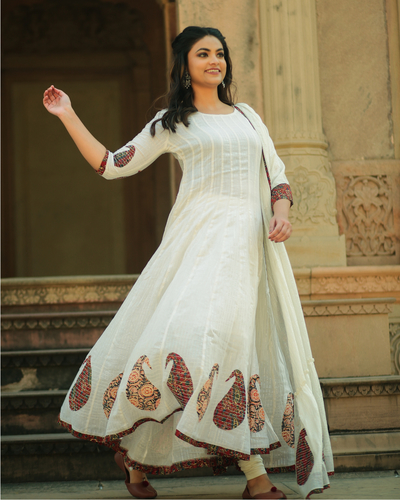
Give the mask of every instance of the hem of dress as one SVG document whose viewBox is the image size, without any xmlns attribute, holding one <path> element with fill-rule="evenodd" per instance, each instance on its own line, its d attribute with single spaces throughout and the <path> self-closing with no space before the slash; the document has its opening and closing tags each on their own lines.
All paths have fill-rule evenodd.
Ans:
<svg viewBox="0 0 400 500">
<path fill-rule="evenodd" d="M 306 500 L 309 499 L 312 494 L 318 494 L 323 493 L 326 489 L 330 488 L 330 484 L 326 484 L 328 485 L 324 485 L 323 487 L 314 489 L 309 492 L 306 497 Z M 333 473 L 329 474 L 327 475 L 333 475 Z"/>
<path fill-rule="evenodd" d="M 61 426 L 65 428 L 73 435 L 78 438 L 91 441 L 108 446 L 114 449 L 112 444 L 119 441 L 124 437 L 128 435 L 133 433 L 139 426 L 145 423 L 150 421 L 162 424 L 174 414 L 179 411 L 182 411 L 182 408 L 178 408 L 165 417 L 160 421 L 155 419 L 149 418 L 145 418 L 138 421 L 130 428 L 125 430 L 118 433 L 110 434 L 103 437 L 82 433 L 75 430 L 73 428 L 71 425 L 61 419 L 60 414 L 58 417 L 58 422 Z"/>
<path fill-rule="evenodd" d="M 132 433 L 141 425 L 147 422 L 154 422 L 162 424 L 173 415 L 178 412 L 183 410 L 180 406 L 161 420 L 158 420 L 150 418 L 145 418 L 138 421 L 130 428 L 125 430 L 118 433 L 108 435 L 104 438 L 106 442 L 110 441 L 114 441 L 122 438 Z"/>
<path fill-rule="evenodd" d="M 176 429 L 175 436 L 193 446 L 202 448 L 207 449 L 207 454 L 234 458 L 236 460 L 249 460 L 251 455 L 259 454 L 264 455 L 268 454 L 275 449 L 279 448 L 282 445 L 279 441 L 271 444 L 268 448 L 253 448 L 250 450 L 250 454 L 247 454 L 219 446 L 208 443 L 195 440 L 177 430 Z"/>
<path fill-rule="evenodd" d="M 58 423 L 69 431 L 74 437 L 104 445 L 115 451 L 123 455 L 128 466 L 148 474 L 163 475 L 168 475 L 179 471 L 204 467 L 209 467 L 213 469 L 214 475 L 219 475 L 225 473 L 228 466 L 232 465 L 238 467 L 238 460 L 249 459 L 250 455 L 245 454 L 213 445 L 196 441 L 177 431 L 176 436 L 191 444 L 196 447 L 206 448 L 209 454 L 218 455 L 208 458 L 198 458 L 174 463 L 169 466 L 155 466 L 141 463 L 131 459 L 128 455 L 128 450 L 121 445 L 121 438 L 113 437 L 118 435 L 125 436 L 133 432 L 143 423 L 150 421 L 154 421 L 162 424 L 171 416 L 182 409 L 178 409 L 160 421 L 153 419 L 144 419 L 135 423 L 131 428 L 120 433 L 103 437 L 82 433 L 74 430 L 72 426 L 58 417 Z M 271 444 L 269 448 L 255 448 L 251 449 L 251 454 L 267 454 L 281 446 L 280 442 L 276 442 Z M 276 473 L 295 472 L 296 465 L 266 468 L 267 473 Z M 321 493 L 326 489 L 330 487 L 329 483 L 322 488 L 315 489 L 308 493 L 307 500 L 312 494 Z M 335 471 L 330 471 L 327 476 L 333 476 Z"/>
<path fill-rule="evenodd" d="M 121 438 L 114 438 L 115 435 L 102 437 L 94 435 L 87 434 L 74 430 L 73 426 L 62 420 L 59 415 L 58 423 L 69 431 L 74 437 L 104 445 L 110 448 L 114 451 L 122 454 L 128 467 L 141 471 L 148 474 L 163 475 L 168 475 L 183 470 L 205 467 L 209 467 L 213 469 L 214 475 L 219 475 L 225 473 L 228 466 L 237 464 L 237 458 L 226 456 L 218 456 L 207 458 L 202 458 L 190 459 L 183 461 L 174 463 L 169 466 L 155 466 L 139 462 L 131 459 L 128 455 L 128 451 L 125 447 L 121 446 Z M 126 435 L 132 433 L 140 425 L 146 421 L 155 421 L 161 423 L 165 421 L 176 412 L 182 409 L 176 410 L 159 422 L 153 419 L 144 419 L 138 422 L 129 430 L 117 434 L 120 435 Z"/>
</svg>

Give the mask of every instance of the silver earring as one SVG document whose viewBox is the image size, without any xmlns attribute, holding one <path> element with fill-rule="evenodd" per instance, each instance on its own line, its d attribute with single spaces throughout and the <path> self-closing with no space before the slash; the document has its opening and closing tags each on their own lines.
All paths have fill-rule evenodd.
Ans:
<svg viewBox="0 0 400 500">
<path fill-rule="evenodd" d="M 191 79 L 189 74 L 186 70 L 184 77 L 184 87 L 188 90 L 191 85 Z"/>
<path fill-rule="evenodd" d="M 224 80 L 222 82 L 222 87 L 225 88 L 226 86 Z"/>
</svg>

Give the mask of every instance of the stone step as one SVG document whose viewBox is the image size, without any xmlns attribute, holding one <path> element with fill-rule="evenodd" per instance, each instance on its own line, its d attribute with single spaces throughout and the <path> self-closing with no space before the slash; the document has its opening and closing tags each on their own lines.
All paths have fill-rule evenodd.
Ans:
<svg viewBox="0 0 400 500">
<path fill-rule="evenodd" d="M 68 389 L 77 373 L 89 350 L 86 346 L 85 348 L 13 351 L 3 351 L 1 355 L 2 363 L 1 373 L 2 379 L 2 391 L 41 390 L 49 389 L 53 390 Z"/>
<path fill-rule="evenodd" d="M 64 430 L 62 433 L 49 433 L 25 435 L 16 435 L 2 436 L 2 481 L 7 482 L 28 482 L 66 480 L 81 480 L 88 479 L 99 480 L 106 476 L 115 479 L 121 478 L 121 471 L 114 467 L 113 451 L 96 443 L 75 438 Z"/>
<path fill-rule="evenodd" d="M 70 433 L 57 433 L 26 435 L 11 435 L 2 437 L 2 483 L 25 482 L 80 480 L 120 480 L 124 477 L 121 471 L 114 462 L 114 451 L 100 444 L 75 438 Z M 186 477 L 212 475 L 212 469 L 206 468 L 183 470 L 173 474 L 174 477 Z M 234 467 L 229 467 L 228 474 L 234 474 L 241 473 Z"/>
<path fill-rule="evenodd" d="M 58 433 L 22 435 L 11 435 L 2 437 L 2 482 L 60 481 L 67 480 L 92 480 L 103 481 L 117 479 L 121 479 L 121 472 L 115 465 L 113 458 L 114 452 L 104 446 L 97 443 L 78 439 L 67 433 Z M 347 433 L 332 435 L 331 440 L 336 472 L 379 470 L 387 469 L 392 470 L 400 467 L 400 430 L 391 432 Z M 185 477 L 211 475 L 212 471 L 208 468 L 184 470 L 174 474 L 175 477 Z M 229 468 L 228 474 L 237 474 L 236 468 Z"/>
<path fill-rule="evenodd" d="M 31 434 L 36 434 L 59 433 L 65 432 L 58 423 L 58 417 L 61 406 L 67 394 L 67 390 L 54 390 L 38 391 L 27 391 L 3 392 L 1 400 L 1 410 L 2 414 L 1 431 L 3 436 L 12 435 L 19 435 L 23 436 Z"/>
<path fill-rule="evenodd" d="M 66 311 L 31 313 L 22 313 L 16 312 L 3 314 L 1 321 L 2 334 L 1 343 L 2 351 L 29 350 L 33 348 L 47 349 L 74 348 L 91 348 L 106 328 L 115 314 L 117 309 L 104 310 Z"/>
</svg>

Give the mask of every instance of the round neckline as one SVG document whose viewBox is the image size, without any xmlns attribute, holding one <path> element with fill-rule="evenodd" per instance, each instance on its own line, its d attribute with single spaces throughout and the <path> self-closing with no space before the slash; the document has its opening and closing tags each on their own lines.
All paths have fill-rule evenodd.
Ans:
<svg viewBox="0 0 400 500">
<path fill-rule="evenodd" d="M 232 113 L 222 114 L 223 113 L 217 114 L 205 113 L 198 111 L 196 112 L 204 116 L 230 116 L 236 113 L 237 111 L 237 109 L 236 108 L 232 106 L 233 110 L 233 112 Z"/>
</svg>

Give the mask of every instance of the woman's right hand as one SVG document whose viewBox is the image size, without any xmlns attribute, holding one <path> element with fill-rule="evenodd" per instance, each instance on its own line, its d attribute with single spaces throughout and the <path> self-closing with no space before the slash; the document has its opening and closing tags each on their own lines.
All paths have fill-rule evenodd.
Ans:
<svg viewBox="0 0 400 500">
<path fill-rule="evenodd" d="M 56 89 L 52 84 L 44 93 L 43 103 L 46 109 L 52 114 L 56 116 L 60 116 L 64 112 L 66 108 L 71 107 L 71 102 L 67 94 L 65 94 L 62 90 Z"/>
</svg>

